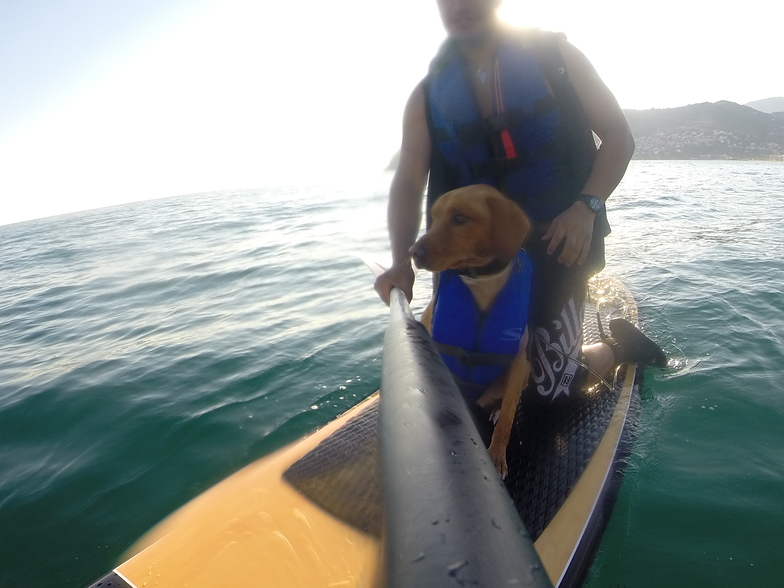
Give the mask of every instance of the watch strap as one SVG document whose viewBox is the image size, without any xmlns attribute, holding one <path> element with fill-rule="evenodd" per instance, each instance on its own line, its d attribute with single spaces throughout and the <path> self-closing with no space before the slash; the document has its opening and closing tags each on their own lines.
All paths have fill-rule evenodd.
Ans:
<svg viewBox="0 0 784 588">
<path fill-rule="evenodd" d="M 578 195 L 577 200 L 584 202 L 592 213 L 598 214 L 604 207 L 604 203 L 601 199 L 596 196 L 582 193 Z"/>
</svg>

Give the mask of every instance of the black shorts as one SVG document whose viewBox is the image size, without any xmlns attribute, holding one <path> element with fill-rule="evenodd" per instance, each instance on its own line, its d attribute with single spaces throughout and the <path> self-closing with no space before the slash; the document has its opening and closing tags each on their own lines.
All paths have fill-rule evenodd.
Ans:
<svg viewBox="0 0 784 588">
<path fill-rule="evenodd" d="M 574 360 L 584 363 L 582 354 L 584 305 L 587 295 L 587 283 L 591 276 L 601 270 L 604 264 L 604 237 L 596 234 L 588 261 L 584 265 L 567 267 L 557 261 L 559 250 L 549 256 L 546 251 L 548 243 L 541 241 L 541 232 L 534 231 L 525 248 L 533 265 L 529 318 L 531 377 L 527 394 L 549 402 L 569 395 L 583 386 L 588 372 Z"/>
</svg>

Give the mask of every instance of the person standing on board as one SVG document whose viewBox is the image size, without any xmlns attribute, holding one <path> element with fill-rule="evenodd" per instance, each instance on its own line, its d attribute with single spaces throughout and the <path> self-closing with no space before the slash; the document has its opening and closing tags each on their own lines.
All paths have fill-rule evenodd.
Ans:
<svg viewBox="0 0 784 588">
<path fill-rule="evenodd" d="M 428 75 L 413 91 L 405 107 L 400 158 L 390 189 L 387 218 L 394 265 L 376 279 L 375 289 L 387 305 L 392 287 L 399 287 L 411 301 L 414 279 L 409 250 L 417 238 L 421 223 L 421 204 L 427 184 L 427 211 L 438 197 L 454 188 L 477 183 L 491 184 L 520 205 L 533 222 L 532 234 L 525 246 L 533 266 L 530 310 L 532 385 L 542 398 L 552 400 L 569 392 L 584 375 L 576 362 L 582 353 L 592 371 L 606 375 L 614 366 L 627 361 L 662 366 L 666 365 L 666 357 L 660 348 L 628 322 L 615 320 L 610 326 L 612 336 L 600 343 L 582 348 L 582 310 L 589 278 L 604 267 L 604 237 L 610 232 L 604 204 L 622 178 L 634 151 L 634 141 L 622 110 L 587 58 L 561 35 L 507 27 L 496 15 L 502 0 L 436 0 L 448 37 L 431 64 Z M 597 150 L 594 133 L 602 143 Z"/>
</svg>

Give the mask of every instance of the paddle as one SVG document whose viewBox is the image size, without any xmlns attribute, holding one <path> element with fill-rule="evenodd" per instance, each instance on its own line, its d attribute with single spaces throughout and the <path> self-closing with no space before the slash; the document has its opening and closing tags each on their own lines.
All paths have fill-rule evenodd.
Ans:
<svg viewBox="0 0 784 588">
<path fill-rule="evenodd" d="M 390 323 L 384 338 L 379 423 L 381 468 L 384 493 L 384 561 L 386 585 L 391 588 L 433 588 L 459 585 L 536 587 L 541 588 L 552 586 L 515 507 L 482 442 L 465 402 L 424 327 L 415 319 L 401 289 L 393 288 L 390 295 Z M 384 269 L 378 263 L 365 261 L 369 268 Z"/>
</svg>

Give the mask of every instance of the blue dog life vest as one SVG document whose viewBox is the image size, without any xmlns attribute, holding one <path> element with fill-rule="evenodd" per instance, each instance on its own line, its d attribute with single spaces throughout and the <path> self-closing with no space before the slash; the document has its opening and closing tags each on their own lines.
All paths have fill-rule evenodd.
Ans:
<svg viewBox="0 0 784 588">
<path fill-rule="evenodd" d="M 481 183 L 493 186 L 515 201 L 533 221 L 549 221 L 573 204 L 591 170 L 596 151 L 591 130 L 584 118 L 572 113 L 581 108 L 560 59 L 556 35 L 522 33 L 505 35 L 497 47 L 497 89 L 501 96 L 493 116 L 483 117 L 479 110 L 464 59 L 452 41 L 447 41 L 433 61 L 424 85 L 429 128 L 432 146 L 427 210 L 442 193 L 467 185 Z"/>
<path fill-rule="evenodd" d="M 525 252 L 520 250 L 514 260 L 509 278 L 497 296 L 492 306 L 484 313 L 478 309 L 471 293 L 455 270 L 448 270 L 440 273 L 433 313 L 432 328 L 433 338 L 444 361 L 456 378 L 466 399 L 473 402 L 477 400 L 486 386 L 503 373 L 518 352 L 520 343 L 527 326 L 531 275 L 531 264 Z"/>
</svg>

